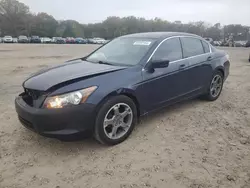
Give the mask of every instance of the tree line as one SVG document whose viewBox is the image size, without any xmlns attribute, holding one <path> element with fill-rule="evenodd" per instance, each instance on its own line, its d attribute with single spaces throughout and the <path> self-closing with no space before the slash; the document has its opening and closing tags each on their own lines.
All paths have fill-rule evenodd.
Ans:
<svg viewBox="0 0 250 188">
<path fill-rule="evenodd" d="M 53 16 L 43 12 L 35 14 L 31 12 L 28 6 L 16 0 L 0 0 L 0 36 L 8 35 L 15 36 L 24 35 L 29 36 L 36 35 L 45 37 L 82 37 L 86 38 L 101 37 L 107 39 L 111 39 L 122 35 L 140 32 L 168 31 L 185 32 L 196 34 L 205 37 L 213 38 L 215 40 L 227 38 L 232 35 L 238 40 L 250 40 L 249 34 L 250 30 L 250 26 L 245 26 L 238 24 L 227 25 L 223 26 L 219 23 L 212 25 L 202 21 L 197 22 L 183 23 L 180 21 L 171 22 L 157 18 L 148 20 L 144 18 L 138 18 L 133 16 L 123 17 L 119 17 L 113 16 L 108 18 L 102 22 L 91 24 L 82 24 L 74 20 L 56 20 Z"/>
</svg>

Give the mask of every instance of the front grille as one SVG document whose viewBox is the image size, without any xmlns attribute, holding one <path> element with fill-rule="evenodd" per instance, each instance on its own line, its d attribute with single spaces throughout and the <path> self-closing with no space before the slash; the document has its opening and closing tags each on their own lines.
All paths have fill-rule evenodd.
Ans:
<svg viewBox="0 0 250 188">
<path fill-rule="evenodd" d="M 25 89 L 25 93 L 29 96 L 34 100 L 37 100 L 41 94 L 41 92 L 36 90 L 29 89 Z"/>
<path fill-rule="evenodd" d="M 33 100 L 31 96 L 30 96 L 26 93 L 25 92 L 22 96 L 23 100 L 30 106 L 33 107 Z"/>
<path fill-rule="evenodd" d="M 24 90 L 25 90 L 24 94 L 22 95 L 23 99 L 29 106 L 33 107 L 34 106 L 38 106 L 36 105 L 40 106 L 43 101 L 44 100 L 46 96 L 45 92 L 36 90 L 29 89 L 25 88 Z"/>
<path fill-rule="evenodd" d="M 18 116 L 19 119 L 22 124 L 26 127 L 30 129 L 34 129 L 34 127 L 32 123 L 25 119 L 20 116 Z"/>
</svg>

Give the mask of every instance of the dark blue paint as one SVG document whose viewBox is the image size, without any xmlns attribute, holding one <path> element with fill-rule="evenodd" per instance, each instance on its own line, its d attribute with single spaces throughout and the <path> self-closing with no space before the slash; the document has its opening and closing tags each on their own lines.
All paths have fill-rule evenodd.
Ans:
<svg viewBox="0 0 250 188">
<path fill-rule="evenodd" d="M 170 63 L 168 67 L 151 70 L 146 70 L 149 65 L 148 59 L 154 50 L 162 40 L 168 37 L 175 36 L 173 32 L 171 35 L 164 36 L 160 34 L 152 34 L 152 37 L 158 38 L 144 58 L 136 66 L 130 67 L 124 67 L 96 64 L 77 59 L 56 67 L 38 72 L 25 81 L 23 85 L 26 88 L 42 91 L 46 92 L 46 96 L 52 96 L 78 90 L 92 86 L 98 86 L 98 89 L 87 99 L 86 103 L 71 108 L 80 114 L 73 116 L 77 119 L 82 120 L 81 113 L 92 111 L 91 119 L 88 118 L 87 122 L 93 122 L 87 127 L 93 127 L 94 118 L 101 104 L 110 97 L 117 95 L 126 95 L 132 98 L 138 107 L 139 115 L 143 115 L 149 112 L 182 100 L 200 95 L 206 92 L 208 88 L 214 71 L 218 69 L 224 73 L 226 79 L 229 73 L 229 63 L 225 53 L 212 47 L 212 53 L 202 55 L 195 57 L 180 60 L 176 62 Z M 29 112 L 22 106 L 23 102 L 18 102 L 19 98 L 16 102 L 17 111 L 31 121 L 34 119 L 34 113 Z M 43 111 L 50 111 L 45 109 L 41 109 L 42 103 L 36 107 L 33 107 L 35 112 Z M 57 121 L 50 116 L 52 123 Z M 185 36 L 185 34 L 177 33 L 179 35 Z M 77 130 L 80 122 L 77 122 Z M 60 109 L 56 110 L 60 114 Z M 39 114 L 35 116 L 42 117 Z M 39 101 L 45 101 L 43 99 Z M 65 115 L 65 110 L 63 110 Z M 68 112 L 70 117 L 70 112 Z"/>
</svg>

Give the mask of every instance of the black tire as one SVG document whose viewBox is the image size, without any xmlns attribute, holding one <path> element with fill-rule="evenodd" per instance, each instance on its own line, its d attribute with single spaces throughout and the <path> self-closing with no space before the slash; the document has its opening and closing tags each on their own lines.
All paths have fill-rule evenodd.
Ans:
<svg viewBox="0 0 250 188">
<path fill-rule="evenodd" d="M 207 92 L 203 97 L 204 99 L 210 101 L 214 101 L 218 99 L 221 93 L 223 88 L 224 78 L 224 77 L 221 71 L 218 71 L 214 72 L 214 73 L 210 82 L 209 87 L 207 90 Z M 220 76 L 222 80 L 222 84 L 219 92 L 216 96 L 213 95 L 210 88 L 211 88 L 211 85 L 213 80 L 216 76 Z"/>
<path fill-rule="evenodd" d="M 126 96 L 122 95 L 119 96 L 111 97 L 102 105 L 97 114 L 95 125 L 94 135 L 95 139 L 101 143 L 102 144 L 110 145 L 114 145 L 118 144 L 122 142 L 128 138 L 132 132 L 137 122 L 137 108 L 135 104 L 132 99 Z M 112 139 L 107 136 L 104 130 L 104 126 L 103 125 L 105 117 L 108 112 L 114 105 L 118 104 L 119 103 L 123 103 L 127 105 L 131 108 L 133 116 L 132 117 L 132 123 L 125 135 L 124 135 L 120 138 L 116 139 Z"/>
</svg>

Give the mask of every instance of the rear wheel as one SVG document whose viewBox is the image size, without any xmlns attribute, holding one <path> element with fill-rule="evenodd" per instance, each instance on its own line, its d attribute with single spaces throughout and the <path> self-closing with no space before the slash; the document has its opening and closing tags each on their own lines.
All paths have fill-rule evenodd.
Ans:
<svg viewBox="0 0 250 188">
<path fill-rule="evenodd" d="M 210 85 L 206 95 L 204 96 L 206 100 L 213 101 L 215 101 L 220 96 L 223 86 L 224 79 L 223 75 L 220 71 L 216 71 L 214 74 L 210 83 Z"/>
<path fill-rule="evenodd" d="M 110 98 L 106 103 L 103 104 L 98 113 L 96 120 L 94 135 L 94 136 L 100 143 L 110 145 L 115 145 L 120 143 L 127 139 L 133 130 L 135 125 L 137 121 L 137 110 L 136 106 L 133 101 L 133 100 L 126 96 L 118 96 Z"/>
</svg>

